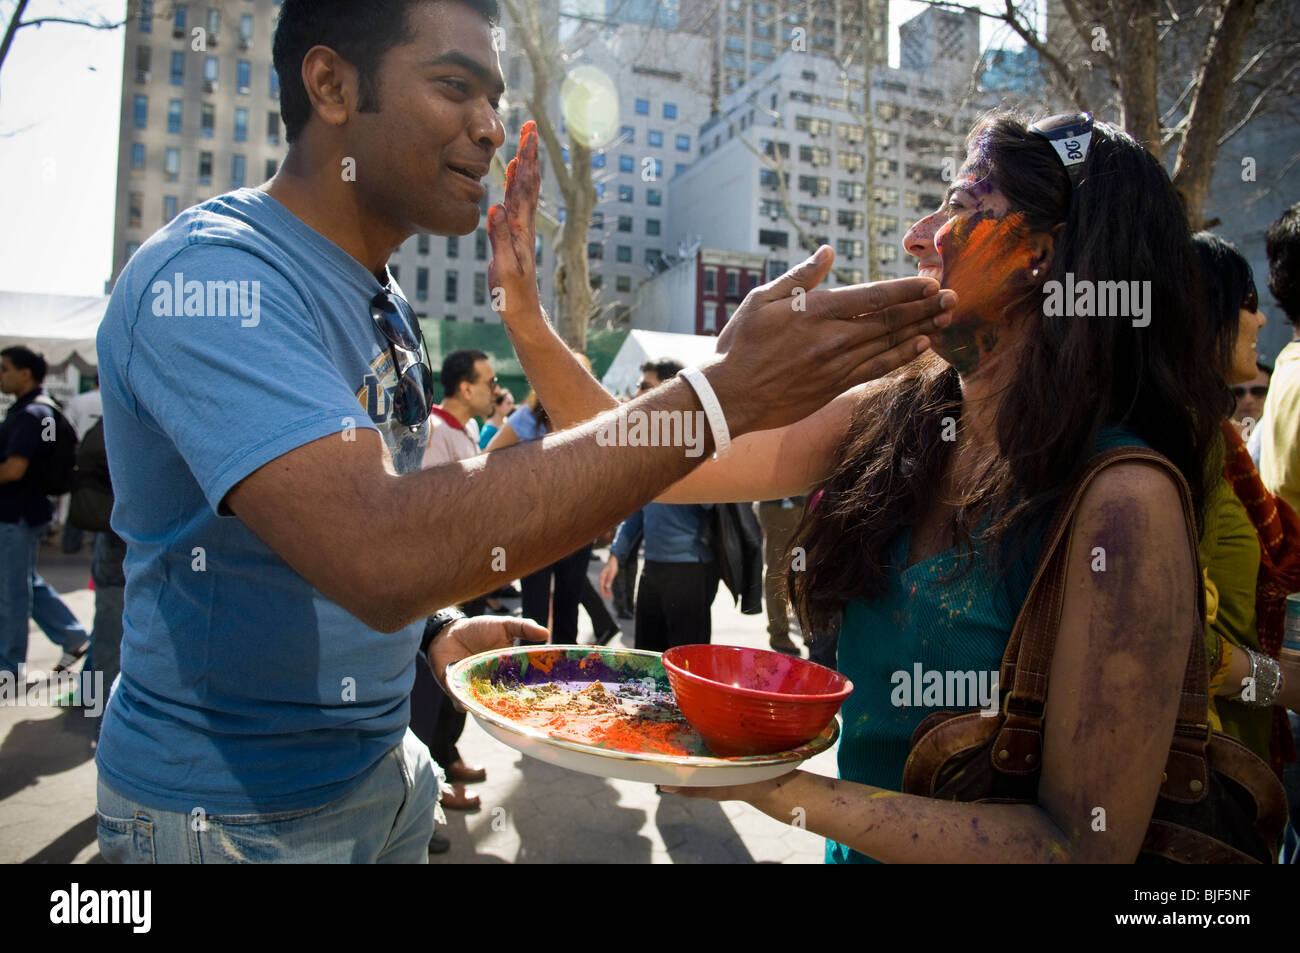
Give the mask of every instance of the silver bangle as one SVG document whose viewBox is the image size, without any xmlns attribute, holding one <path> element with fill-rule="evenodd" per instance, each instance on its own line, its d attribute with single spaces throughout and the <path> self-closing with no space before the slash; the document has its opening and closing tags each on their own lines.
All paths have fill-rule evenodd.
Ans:
<svg viewBox="0 0 1300 953">
<path fill-rule="evenodd" d="M 1274 706 L 1282 684 L 1282 676 L 1279 662 L 1264 654 L 1243 648 L 1251 660 L 1250 675 L 1243 682 L 1253 683 L 1254 690 L 1252 699 L 1246 699 L 1242 697 L 1245 688 L 1231 696 L 1227 696 L 1227 700 L 1239 703 L 1251 708 L 1269 708 Z"/>
</svg>

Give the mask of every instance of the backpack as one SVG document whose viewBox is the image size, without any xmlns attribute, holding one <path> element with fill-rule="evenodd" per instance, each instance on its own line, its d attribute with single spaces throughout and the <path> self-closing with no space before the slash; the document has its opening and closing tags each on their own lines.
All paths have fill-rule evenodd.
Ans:
<svg viewBox="0 0 1300 953">
<path fill-rule="evenodd" d="M 77 449 L 75 470 L 67 520 L 72 525 L 88 532 L 111 532 L 110 520 L 114 499 L 107 463 L 102 419 L 89 429 Z"/>
<path fill-rule="evenodd" d="M 50 453 L 38 464 L 36 478 L 36 488 L 46 496 L 60 496 L 72 490 L 78 440 L 75 429 L 52 399 L 44 394 L 34 400 L 49 409 L 55 422 L 54 440 Z"/>
</svg>

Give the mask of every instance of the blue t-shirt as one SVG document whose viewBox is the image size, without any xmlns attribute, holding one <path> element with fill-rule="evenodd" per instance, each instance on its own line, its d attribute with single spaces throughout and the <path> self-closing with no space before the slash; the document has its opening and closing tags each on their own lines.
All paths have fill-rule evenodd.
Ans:
<svg viewBox="0 0 1300 953">
<path fill-rule="evenodd" d="M 428 432 L 412 432 L 389 418 L 395 378 L 389 347 L 370 317 L 369 301 L 384 288 L 374 274 L 263 192 L 245 189 L 212 199 L 181 214 L 137 251 L 119 279 L 97 338 L 105 433 L 116 498 L 111 525 L 128 545 L 120 684 L 107 709 L 96 760 L 103 779 L 123 795 L 159 809 L 214 814 L 263 813 L 316 807 L 350 793 L 405 732 L 422 620 L 393 635 L 377 632 L 320 594 L 221 505 L 229 490 L 259 467 L 309 442 L 354 428 L 378 429 L 399 473 L 418 470 Z"/>
</svg>

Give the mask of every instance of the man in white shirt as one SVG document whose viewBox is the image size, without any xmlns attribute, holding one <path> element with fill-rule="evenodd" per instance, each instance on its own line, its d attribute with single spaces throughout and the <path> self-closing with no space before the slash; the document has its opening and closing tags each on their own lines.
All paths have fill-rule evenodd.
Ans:
<svg viewBox="0 0 1300 953">
<path fill-rule="evenodd" d="M 488 356 L 480 350 L 458 350 L 448 355 L 443 362 L 440 380 L 445 394 L 441 404 L 431 408 L 429 441 L 421 465 L 426 469 L 479 455 L 477 427 L 472 433 L 467 425 L 477 416 L 491 416 L 500 387 Z M 434 760 L 446 769 L 450 790 L 444 792 L 440 801 L 445 808 L 472 810 L 481 806 L 479 797 L 465 793 L 464 783 L 485 780 L 485 769 L 466 765 L 455 746 L 465 725 L 465 713 L 457 711 L 450 698 L 438 687 L 430 673 L 420 671 L 412 693 L 412 728 L 429 747 Z M 471 616 L 482 614 L 487 606 L 482 598 L 462 607 Z M 414 712 L 435 710 L 438 716 L 428 725 L 423 724 Z"/>
</svg>

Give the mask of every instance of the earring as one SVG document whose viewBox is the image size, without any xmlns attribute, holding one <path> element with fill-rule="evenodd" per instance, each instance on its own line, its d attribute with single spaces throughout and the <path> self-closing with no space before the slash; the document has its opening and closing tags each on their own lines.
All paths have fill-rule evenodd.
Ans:
<svg viewBox="0 0 1300 953">
<path fill-rule="evenodd" d="M 1038 268 L 1034 268 L 1032 272 L 1033 277 L 1038 277 L 1039 275 L 1039 270 Z"/>
</svg>

